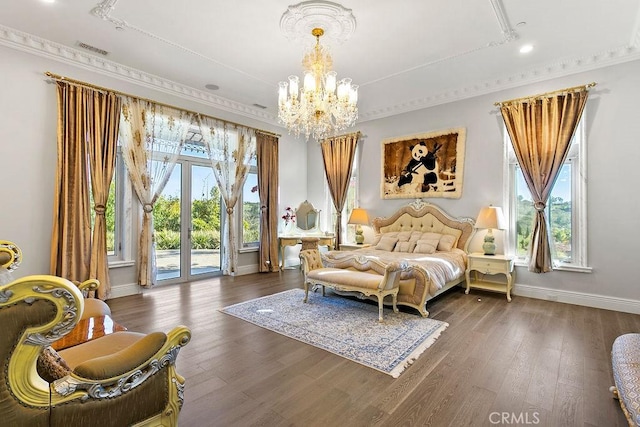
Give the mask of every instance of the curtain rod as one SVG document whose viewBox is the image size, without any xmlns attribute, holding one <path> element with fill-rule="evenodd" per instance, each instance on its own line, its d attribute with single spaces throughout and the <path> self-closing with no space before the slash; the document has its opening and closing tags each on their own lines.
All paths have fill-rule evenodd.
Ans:
<svg viewBox="0 0 640 427">
<path fill-rule="evenodd" d="M 321 142 L 327 141 L 333 139 L 348 137 L 353 136 L 354 136 L 358 138 L 363 134 L 359 131 L 355 131 L 357 132 L 346 133 L 348 134 L 337 135 L 332 137 L 329 137 L 322 140 L 324 141 L 318 141 Z"/>
<path fill-rule="evenodd" d="M 549 92 L 532 96 L 528 96 L 509 100 L 500 102 L 495 102 L 494 105 L 499 106 L 510 103 L 530 99 L 537 99 L 564 92 L 569 92 L 574 91 L 578 89 L 582 89 L 586 90 L 593 87 L 598 83 L 592 82 L 585 85 L 576 86 Z"/>
<path fill-rule="evenodd" d="M 116 94 L 138 99 L 139 100 L 150 102 L 159 105 L 172 108 L 193 114 L 204 116 L 233 125 L 252 129 L 263 134 L 277 137 L 281 137 L 281 135 L 276 133 L 256 128 L 227 120 L 222 119 L 179 107 L 134 95 L 85 82 L 52 73 L 48 71 L 43 73 L 54 80 L 59 81 L 68 82 L 75 85 L 97 90 L 102 91 L 111 92 Z"/>
</svg>

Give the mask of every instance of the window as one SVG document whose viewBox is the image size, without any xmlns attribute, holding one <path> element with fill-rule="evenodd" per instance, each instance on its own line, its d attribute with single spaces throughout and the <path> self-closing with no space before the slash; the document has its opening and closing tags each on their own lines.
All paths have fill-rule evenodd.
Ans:
<svg viewBox="0 0 640 427">
<path fill-rule="evenodd" d="M 589 271 L 587 265 L 586 246 L 586 149 L 584 115 L 579 123 L 571 143 L 570 150 L 560 171 L 549 198 L 545 213 L 547 218 L 554 268 L 581 271 Z M 506 183 L 508 184 L 507 197 L 509 209 L 510 225 L 508 232 L 508 251 L 516 256 L 518 261 L 526 263 L 532 232 L 535 209 L 534 209 L 531 195 L 527 187 L 520 167 L 515 156 L 508 133 L 504 127 L 506 157 L 508 166 Z"/>
<path fill-rule="evenodd" d="M 122 166 L 122 161 L 119 154 L 121 150 L 118 150 L 118 154 L 116 157 L 116 162 L 111 185 L 109 189 L 109 193 L 107 201 L 107 206 L 105 211 L 106 221 L 107 257 L 114 257 L 116 258 L 120 251 L 121 246 L 119 230 L 121 226 L 121 222 L 116 214 L 116 194 L 120 193 L 119 184 L 121 184 L 122 179 L 121 174 L 118 169 Z"/>
<path fill-rule="evenodd" d="M 241 248 L 245 248 L 258 247 L 260 239 L 260 204 L 257 179 L 257 169 L 254 158 L 251 168 L 248 173 L 245 181 L 241 198 L 242 208 L 241 217 L 242 231 L 242 237 Z"/>
<path fill-rule="evenodd" d="M 109 262 L 123 261 L 128 248 L 124 246 L 125 238 L 124 240 L 125 229 L 130 229 L 130 227 L 126 227 L 127 203 L 131 203 L 125 201 L 125 194 L 129 192 L 129 198 L 131 192 L 127 190 L 126 185 L 130 186 L 121 153 L 120 147 L 118 145 L 116 156 L 116 162 L 108 197 L 105 212 L 106 224 L 107 254 Z"/>
</svg>

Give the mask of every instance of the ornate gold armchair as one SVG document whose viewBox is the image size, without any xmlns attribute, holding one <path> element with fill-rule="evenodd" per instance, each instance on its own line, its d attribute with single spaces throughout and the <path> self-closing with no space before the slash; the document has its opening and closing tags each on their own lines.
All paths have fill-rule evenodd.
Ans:
<svg viewBox="0 0 640 427">
<path fill-rule="evenodd" d="M 76 358 L 64 375 L 50 383 L 44 380 L 37 370 L 38 359 L 52 343 L 72 330 L 82 315 L 84 308 L 84 298 L 79 288 L 68 280 L 53 276 L 39 275 L 25 277 L 0 287 L 0 325 L 4 326 L 0 339 L 0 409 L 3 425 L 56 426 L 89 425 L 95 426 L 152 425 L 176 426 L 183 399 L 184 379 L 175 370 L 175 362 L 180 349 L 189 342 L 191 334 L 188 328 L 180 325 L 167 333 L 157 332 L 146 335 L 129 332 L 118 332 L 71 348 Z M 64 359 L 64 350 L 59 353 Z"/>
</svg>

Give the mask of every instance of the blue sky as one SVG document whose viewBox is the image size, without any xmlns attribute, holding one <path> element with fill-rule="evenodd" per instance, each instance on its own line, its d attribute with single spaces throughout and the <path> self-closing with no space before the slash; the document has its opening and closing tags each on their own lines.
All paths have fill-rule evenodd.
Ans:
<svg viewBox="0 0 640 427">
<path fill-rule="evenodd" d="M 552 194 L 553 197 L 561 197 L 565 201 L 571 201 L 571 165 L 567 162 L 563 167 L 553 189 Z M 520 170 L 518 170 L 517 184 L 519 191 L 524 195 L 526 187 L 524 179 Z M 532 200 L 529 193 L 525 199 Z"/>
</svg>

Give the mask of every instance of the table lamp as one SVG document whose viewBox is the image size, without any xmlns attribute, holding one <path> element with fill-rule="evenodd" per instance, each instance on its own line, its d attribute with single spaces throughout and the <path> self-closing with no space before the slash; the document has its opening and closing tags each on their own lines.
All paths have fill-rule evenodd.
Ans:
<svg viewBox="0 0 640 427">
<path fill-rule="evenodd" d="M 478 215 L 475 225 L 475 229 L 489 229 L 484 239 L 483 248 L 485 255 L 495 255 L 496 246 L 494 242 L 493 229 L 506 229 L 506 221 L 503 215 L 501 207 L 495 207 L 490 205 L 490 206 L 482 208 Z"/>
<path fill-rule="evenodd" d="M 363 244 L 364 240 L 363 231 L 361 225 L 369 225 L 369 218 L 367 213 L 365 209 L 359 208 L 354 208 L 351 213 L 348 224 L 352 224 L 356 225 L 355 240 L 357 244 Z"/>
</svg>

